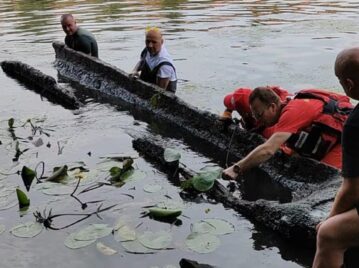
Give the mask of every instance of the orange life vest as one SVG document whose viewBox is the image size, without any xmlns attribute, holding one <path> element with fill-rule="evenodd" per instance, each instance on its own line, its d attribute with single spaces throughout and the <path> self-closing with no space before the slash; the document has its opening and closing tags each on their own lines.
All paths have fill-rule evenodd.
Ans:
<svg viewBox="0 0 359 268">
<path fill-rule="evenodd" d="M 286 144 L 291 148 L 301 155 L 313 158 L 319 160 L 323 158 L 335 145 L 341 142 L 341 135 L 343 131 L 344 122 L 354 108 L 347 96 L 332 92 L 318 89 L 308 89 L 299 91 L 295 94 L 294 99 L 315 99 L 320 100 L 324 103 L 321 115 L 307 128 L 290 136 Z"/>
</svg>

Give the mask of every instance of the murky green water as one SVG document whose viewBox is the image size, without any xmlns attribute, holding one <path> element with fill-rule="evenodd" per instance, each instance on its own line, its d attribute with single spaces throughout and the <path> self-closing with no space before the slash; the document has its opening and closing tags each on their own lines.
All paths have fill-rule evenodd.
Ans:
<svg viewBox="0 0 359 268">
<path fill-rule="evenodd" d="M 358 29 L 359 3 L 355 1 L 189 1 L 182 0 L 164 1 L 14 1 L 0 0 L 0 60 L 21 60 L 56 78 L 57 72 L 52 66 L 54 55 L 50 42 L 64 39 L 64 34 L 59 24 L 59 16 L 64 13 L 74 13 L 80 25 L 94 33 L 98 40 L 101 59 L 128 71 L 132 69 L 144 44 L 144 28 L 149 25 L 161 26 L 165 35 L 165 44 L 174 58 L 180 80 L 177 91 L 179 96 L 194 105 L 215 112 L 222 111 L 222 96 L 236 87 L 276 84 L 293 91 L 305 87 L 320 87 L 341 91 L 340 87 L 333 74 L 333 62 L 338 51 L 345 47 L 358 44 Z M 61 231 L 44 231 L 37 237 L 30 239 L 15 238 L 7 232 L 13 225 L 34 219 L 31 212 L 20 218 L 17 206 L 0 212 L 0 224 L 6 225 L 6 232 L 0 235 L 0 247 L 1 267 L 58 267 L 68 263 L 73 267 L 164 267 L 167 263 L 179 268 L 178 261 L 183 257 L 222 267 L 306 267 L 310 265 L 312 252 L 301 249 L 254 225 L 236 213 L 219 205 L 188 203 L 182 219 L 183 224 L 177 227 L 140 217 L 144 205 L 162 199 L 166 194 L 179 201 L 178 189 L 169 183 L 164 175 L 139 157 L 135 162 L 136 166 L 148 174 L 145 179 L 132 182 L 121 188 L 105 187 L 82 196 L 85 201 L 107 198 L 105 204 L 119 203 L 123 204 L 134 203 L 129 209 L 104 213 L 104 220 L 93 217 L 77 226 Z M 35 167 L 38 162 L 45 161 L 47 171 L 56 166 L 83 160 L 89 168 L 95 168 L 101 156 L 112 153 L 136 154 L 131 145 L 132 136 L 153 131 L 153 127 L 142 122 L 134 124 L 134 118 L 121 108 L 98 103 L 89 97 L 86 106 L 75 112 L 69 111 L 48 102 L 0 72 L 1 97 L 0 102 L 0 153 L 0 170 L 19 170 L 24 165 Z M 112 226 L 118 217 L 129 217 L 135 225 L 143 222 L 137 231 L 170 229 L 174 236 L 174 250 L 163 251 L 153 255 L 132 255 L 124 252 L 123 248 L 110 237 L 100 240 L 120 252 L 114 256 L 108 257 L 99 253 L 94 245 L 78 250 L 67 249 L 63 244 L 64 238 L 71 232 L 90 223 L 105 222 Z M 195 254 L 183 246 L 184 239 L 190 232 L 190 224 L 204 218 L 223 218 L 236 225 L 236 233 L 221 237 L 221 245 L 213 254 Z M 50 137 L 42 135 L 44 146 L 36 147 L 28 140 L 20 146 L 31 149 L 22 155 L 19 162 L 12 162 L 15 146 L 7 129 L 7 120 L 11 117 L 15 118 L 16 132 L 25 138 L 30 134 L 29 130 L 20 127 L 27 119 L 40 120 L 39 125 L 53 130 Z M 82 212 L 79 204 L 69 197 L 49 203 L 53 198 L 30 190 L 31 209 L 53 208 L 55 213 Z M 192 152 L 178 141 L 174 141 L 184 150 L 184 162 L 196 170 L 202 167 L 207 159 Z M 0 178 L 0 188 L 10 185 L 23 187 L 20 176 L 14 175 Z M 161 192 L 156 194 L 145 193 L 142 186 L 153 182 L 164 186 Z M 129 193 L 135 196 L 134 200 L 120 193 Z M 91 205 L 86 211 L 94 211 L 98 205 Z M 67 223 L 68 218 L 56 223 Z M 59 154 L 60 146 L 64 150 Z"/>
</svg>

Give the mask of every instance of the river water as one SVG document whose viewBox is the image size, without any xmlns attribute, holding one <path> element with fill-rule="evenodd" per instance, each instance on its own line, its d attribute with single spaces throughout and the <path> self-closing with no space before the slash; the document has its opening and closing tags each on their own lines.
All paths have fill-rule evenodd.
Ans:
<svg viewBox="0 0 359 268">
<path fill-rule="evenodd" d="M 0 60 L 18 60 L 29 64 L 54 77 L 58 74 L 53 67 L 54 55 L 51 41 L 62 41 L 65 36 L 58 21 L 62 13 L 74 13 L 79 24 L 94 33 L 98 39 L 100 59 L 129 72 L 137 61 L 144 44 L 144 29 L 148 26 L 158 26 L 163 30 L 166 46 L 174 59 L 179 79 L 177 95 L 195 106 L 217 113 L 222 112 L 222 95 L 240 86 L 280 85 L 293 92 L 304 87 L 328 88 L 340 92 L 341 88 L 333 73 L 333 64 L 336 54 L 345 47 L 353 46 L 358 43 L 358 31 L 359 3 L 355 1 L 214 1 L 208 0 L 100 1 L 0 0 Z M 135 224 L 143 223 L 138 230 L 171 229 L 175 238 L 174 249 L 151 255 L 135 255 L 126 253 L 120 245 L 109 238 L 102 242 L 116 249 L 120 253 L 110 257 L 100 254 L 94 245 L 78 250 L 70 250 L 62 244 L 67 234 L 76 230 L 76 226 L 60 231 L 44 231 L 34 239 L 14 238 L 8 231 L 13 226 L 33 219 L 32 212 L 20 218 L 16 206 L 0 212 L 0 224 L 5 225 L 7 231 L 0 235 L 0 247 L 1 267 L 58 267 L 70 262 L 72 267 L 165 267 L 170 264 L 179 268 L 179 260 L 183 257 L 222 267 L 309 267 L 312 259 L 313 250 L 298 247 L 242 217 L 235 212 L 209 203 L 188 203 L 182 225 L 178 228 L 138 217 L 143 205 L 158 199 L 142 190 L 144 184 L 157 183 L 163 186 L 161 194 L 178 199 L 179 189 L 168 182 L 165 176 L 140 157 L 135 160 L 135 166 L 147 174 L 147 179 L 133 182 L 127 187 L 101 189 L 86 196 L 87 200 L 102 199 L 106 194 L 108 203 L 133 203 L 130 211 L 106 213 L 104 217 L 106 223 L 113 225 L 117 218 L 126 215 L 136 219 Z M 43 99 L 0 71 L 1 96 L 0 101 L 1 171 L 19 170 L 24 165 L 35 167 L 38 162 L 44 161 L 47 169 L 70 162 L 83 161 L 92 169 L 99 163 L 99 157 L 108 154 L 136 154 L 131 144 L 134 132 L 138 135 L 155 132 L 156 125 L 136 121 L 132 115 L 120 107 L 100 103 L 90 96 L 86 99 L 87 105 L 76 111 L 66 110 Z M 188 236 L 190 224 L 204 218 L 222 218 L 232 223 L 236 228 L 235 233 L 221 237 L 221 246 L 211 254 L 197 254 L 183 247 L 183 237 Z M 36 147 L 32 144 L 17 162 L 12 161 L 15 144 L 11 141 L 7 128 L 7 120 L 11 117 L 15 119 L 16 132 L 25 137 L 30 134 L 28 129 L 20 127 L 28 119 L 45 128 L 51 129 L 51 136 L 41 135 L 45 145 Z M 81 212 L 73 199 L 61 199 L 57 202 L 35 191 L 29 191 L 33 211 L 38 208 L 54 208 L 59 213 Z M 184 151 L 183 161 L 193 169 L 198 169 L 211 160 L 193 152 L 178 140 L 170 140 Z M 18 175 L 0 177 L 0 187 L 23 186 Z M 93 216 L 86 222 L 78 225 L 103 222 Z M 119 193 L 132 193 L 135 197 L 134 202 Z"/>
</svg>

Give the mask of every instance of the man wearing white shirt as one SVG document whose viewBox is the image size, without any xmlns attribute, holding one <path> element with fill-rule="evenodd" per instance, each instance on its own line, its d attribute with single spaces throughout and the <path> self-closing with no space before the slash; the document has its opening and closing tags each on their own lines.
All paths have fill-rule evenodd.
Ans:
<svg viewBox="0 0 359 268">
<path fill-rule="evenodd" d="M 142 52 L 140 61 L 136 65 L 130 76 L 134 77 L 138 77 L 144 81 L 155 84 L 164 89 L 168 91 L 175 92 L 177 85 L 177 77 L 175 68 L 172 60 L 163 43 L 164 42 L 161 31 L 155 27 L 151 27 L 146 32 L 146 47 Z"/>
</svg>

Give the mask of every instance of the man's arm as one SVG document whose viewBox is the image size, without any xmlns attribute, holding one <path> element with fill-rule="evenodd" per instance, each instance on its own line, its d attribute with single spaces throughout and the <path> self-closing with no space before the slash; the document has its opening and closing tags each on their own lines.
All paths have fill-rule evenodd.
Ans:
<svg viewBox="0 0 359 268">
<path fill-rule="evenodd" d="M 132 71 L 129 75 L 131 77 L 138 78 L 140 76 L 140 72 L 139 74 L 141 68 L 143 64 L 143 60 L 141 60 L 143 59 L 139 60 L 135 66 Z"/>
<path fill-rule="evenodd" d="M 164 89 L 166 89 L 170 81 L 170 78 L 163 78 L 157 77 L 157 79 L 156 84 L 160 87 Z"/>
<path fill-rule="evenodd" d="M 352 209 L 356 204 L 359 204 L 359 177 L 355 177 L 357 178 L 344 178 L 344 179 L 337 193 L 329 215 L 328 218 Z"/>
<path fill-rule="evenodd" d="M 251 168 L 257 166 L 271 158 L 276 152 L 280 147 L 283 144 L 287 141 L 292 134 L 288 132 L 277 132 L 272 135 L 266 142 L 258 146 L 245 157 L 241 160 L 236 163 L 240 168 L 241 172 L 242 172 Z M 234 165 L 231 166 L 223 171 L 225 177 L 229 177 L 232 179 L 236 179 L 238 175 L 233 169 Z"/>
</svg>

